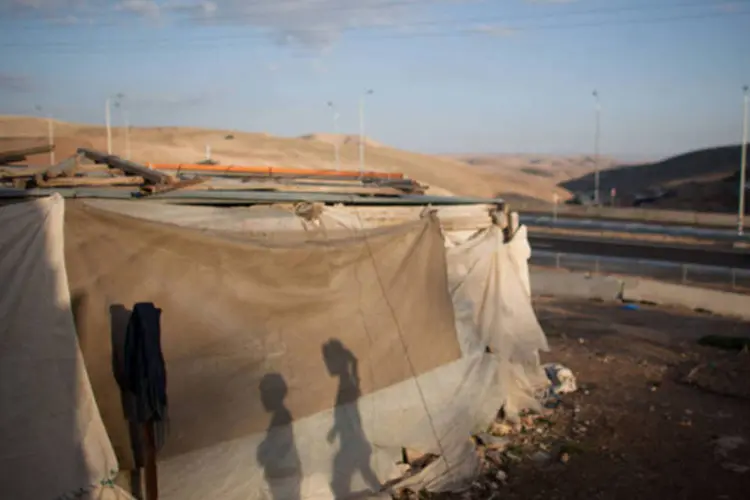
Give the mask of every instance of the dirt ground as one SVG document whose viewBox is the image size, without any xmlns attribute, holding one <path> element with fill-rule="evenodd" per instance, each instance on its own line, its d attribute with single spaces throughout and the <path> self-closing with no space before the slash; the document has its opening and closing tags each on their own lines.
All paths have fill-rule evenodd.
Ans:
<svg viewBox="0 0 750 500">
<path fill-rule="evenodd" d="M 562 396 L 557 408 L 545 410 L 544 416 L 524 416 L 520 431 L 497 423 L 490 432 L 510 438 L 500 451 L 485 451 L 485 473 L 467 493 L 433 496 L 442 499 L 629 499 L 745 499 L 750 489 L 750 354 L 725 351 L 697 345 L 697 338 L 709 334 L 750 336 L 750 323 L 680 310 L 643 306 L 630 310 L 621 304 L 544 298 L 536 301 L 536 311 L 549 339 L 550 352 L 543 355 L 543 362 L 558 362 L 570 368 L 577 378 L 578 391 Z"/>
<path fill-rule="evenodd" d="M 543 361 L 555 361 L 567 366 L 577 375 L 578 392 L 563 397 L 562 409 L 556 417 L 555 431 L 573 442 L 580 453 L 572 453 L 568 462 L 541 467 L 522 461 L 515 470 L 508 470 L 509 482 L 504 498 L 742 498 L 750 491 L 750 470 L 737 472 L 750 465 L 750 399 L 717 394 L 686 382 L 685 377 L 702 365 L 724 366 L 741 356 L 741 366 L 750 367 L 750 356 L 698 346 L 696 340 L 706 334 L 750 335 L 750 324 L 680 310 L 641 306 L 636 310 L 624 309 L 619 303 L 572 302 L 556 299 L 541 299 L 536 305 L 537 313 L 550 341 L 550 352 L 543 356 Z M 736 370 L 714 373 L 713 380 L 728 382 L 736 396 L 747 395 L 750 379 Z M 728 450 L 728 443 L 740 442 L 739 438 L 745 441 L 733 450 Z"/>
</svg>

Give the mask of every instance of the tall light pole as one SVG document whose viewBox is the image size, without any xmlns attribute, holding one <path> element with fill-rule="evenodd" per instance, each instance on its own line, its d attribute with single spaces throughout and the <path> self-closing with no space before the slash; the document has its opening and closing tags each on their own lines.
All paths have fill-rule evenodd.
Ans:
<svg viewBox="0 0 750 500">
<path fill-rule="evenodd" d="M 50 155 L 50 165 L 55 165 L 54 139 L 54 127 L 52 115 L 51 113 L 47 113 L 47 127 L 48 143 L 51 148 L 49 153 Z M 38 112 L 43 113 L 43 108 L 38 105 L 34 107 Z"/>
<path fill-rule="evenodd" d="M 747 153 L 748 131 L 748 110 L 750 97 L 748 94 L 748 85 L 743 86 L 743 126 L 741 150 L 740 180 L 739 189 L 738 224 L 738 234 L 742 235 L 744 231 L 745 197 L 746 189 L 746 173 Z"/>
<path fill-rule="evenodd" d="M 105 122 L 106 128 L 107 150 L 107 154 L 110 155 L 112 154 L 112 144 L 111 127 L 110 104 L 111 98 L 107 97 L 105 101 Z"/>
<path fill-rule="evenodd" d="M 598 207 L 600 199 L 600 183 L 599 152 L 600 130 L 600 119 L 601 109 L 599 95 L 597 90 L 594 90 L 592 94 L 595 100 L 595 138 L 594 157 L 595 161 L 594 182 L 594 202 Z"/>
<path fill-rule="evenodd" d="M 111 121 L 111 104 L 115 103 L 115 107 L 120 107 L 121 100 L 125 97 L 122 93 L 115 94 L 117 95 L 107 97 L 105 101 L 105 117 L 107 140 L 107 151 L 108 155 L 112 155 L 112 144 Z"/>
<path fill-rule="evenodd" d="M 128 161 L 131 155 L 130 136 L 130 127 L 128 109 L 124 106 L 122 107 L 124 123 L 125 131 L 125 156 Z"/>
<path fill-rule="evenodd" d="M 334 154 L 335 168 L 337 171 L 340 170 L 340 160 L 338 136 L 338 121 L 339 115 L 337 111 L 333 102 L 329 100 L 328 105 L 331 109 L 333 113 L 333 132 L 335 137 L 333 141 L 334 149 Z"/>
<path fill-rule="evenodd" d="M 365 99 L 367 95 L 373 94 L 373 90 L 369 89 L 361 96 L 360 101 L 359 113 L 360 123 L 359 157 L 360 176 L 364 172 L 365 164 L 365 124 L 364 115 Z"/>
</svg>

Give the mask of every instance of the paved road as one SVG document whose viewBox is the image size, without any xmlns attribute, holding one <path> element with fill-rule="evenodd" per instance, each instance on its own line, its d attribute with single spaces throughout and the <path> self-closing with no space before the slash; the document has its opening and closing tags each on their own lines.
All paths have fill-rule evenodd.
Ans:
<svg viewBox="0 0 750 500">
<path fill-rule="evenodd" d="M 554 219 L 548 216 L 525 215 L 521 214 L 520 222 L 530 227 L 537 227 L 584 230 L 595 232 L 601 232 L 605 231 L 612 232 L 688 237 L 718 241 L 745 241 L 750 242 L 750 234 L 739 236 L 736 230 L 720 229 L 711 229 L 687 226 L 655 224 L 638 222 L 620 221 L 611 221 L 591 219 L 560 218 Z"/>
<path fill-rule="evenodd" d="M 705 248 L 685 246 L 656 244 L 648 242 L 641 242 L 607 239 L 592 239 L 545 236 L 529 234 L 529 240 L 532 248 L 547 252 L 571 253 L 635 259 L 644 259 L 726 267 L 741 269 L 750 269 L 750 251 L 744 250 L 724 248 Z"/>
</svg>

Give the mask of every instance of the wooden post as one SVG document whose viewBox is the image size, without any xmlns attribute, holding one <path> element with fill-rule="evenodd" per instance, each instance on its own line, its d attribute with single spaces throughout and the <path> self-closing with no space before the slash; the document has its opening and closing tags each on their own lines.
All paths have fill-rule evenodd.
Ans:
<svg viewBox="0 0 750 500">
<path fill-rule="evenodd" d="M 143 434 L 145 439 L 144 454 L 146 500 L 158 500 L 158 478 L 156 460 L 156 448 L 154 434 L 154 423 L 150 421 L 142 424 L 143 428 Z"/>
</svg>

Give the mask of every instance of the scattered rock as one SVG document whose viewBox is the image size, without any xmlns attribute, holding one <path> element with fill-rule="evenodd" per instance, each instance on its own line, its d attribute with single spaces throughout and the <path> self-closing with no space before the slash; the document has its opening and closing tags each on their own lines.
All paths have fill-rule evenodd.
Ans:
<svg viewBox="0 0 750 500">
<path fill-rule="evenodd" d="M 549 453 L 542 451 L 538 451 L 531 455 L 531 460 L 538 464 L 548 463 L 551 459 L 551 457 Z"/>
<path fill-rule="evenodd" d="M 514 432 L 514 427 L 510 424 L 504 421 L 496 421 L 491 425 L 490 433 L 495 436 L 505 436 Z"/>
<path fill-rule="evenodd" d="M 716 439 L 714 443 L 716 448 L 715 453 L 720 456 L 724 457 L 728 456 L 729 452 L 733 451 L 746 443 L 746 440 L 742 436 L 738 436 L 723 436 Z"/>
<path fill-rule="evenodd" d="M 504 459 L 503 461 L 504 455 L 500 450 L 489 450 L 485 455 L 486 459 L 490 462 L 497 467 L 503 465 Z"/>
<path fill-rule="evenodd" d="M 498 470 L 495 476 L 496 479 L 502 483 L 506 482 L 508 477 L 506 472 L 502 470 Z"/>
<path fill-rule="evenodd" d="M 562 452 L 559 458 L 561 463 L 566 464 L 567 464 L 570 458 L 570 456 L 568 453 L 564 452 Z"/>
<path fill-rule="evenodd" d="M 489 450 L 504 450 L 510 443 L 510 439 L 506 437 L 501 437 L 493 435 L 489 433 L 480 433 L 476 435 L 477 440 Z"/>
<path fill-rule="evenodd" d="M 739 474 L 743 474 L 750 471 L 750 466 L 748 466 L 732 463 L 723 463 L 722 466 L 725 469 Z"/>
</svg>

